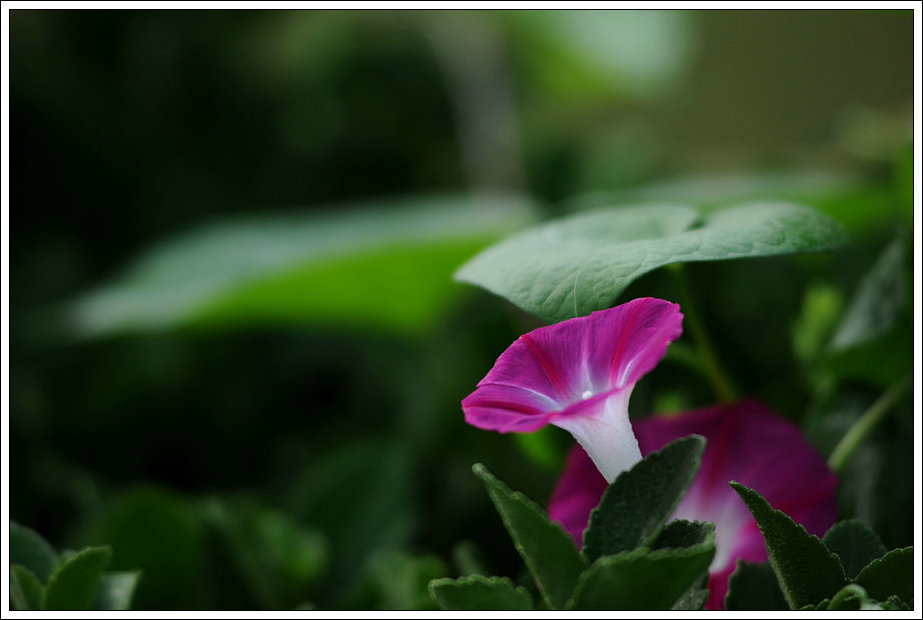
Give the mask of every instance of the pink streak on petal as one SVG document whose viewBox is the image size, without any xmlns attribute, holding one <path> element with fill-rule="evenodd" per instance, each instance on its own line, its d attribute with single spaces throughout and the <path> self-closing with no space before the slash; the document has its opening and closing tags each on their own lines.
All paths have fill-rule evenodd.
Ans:
<svg viewBox="0 0 923 620">
<path fill-rule="evenodd" d="M 680 335 L 682 317 L 678 305 L 658 299 L 642 298 L 608 309 L 534 330 L 520 337 L 501 355 L 474 392 L 461 402 L 467 422 L 481 428 L 503 432 L 530 432 L 542 427 L 555 416 L 595 415 L 597 400 L 603 400 L 620 390 L 630 391 L 638 380 L 655 366 L 663 356 L 669 343 Z"/>
<path fill-rule="evenodd" d="M 748 399 L 729 405 L 722 405 L 671 416 L 654 416 L 634 422 L 634 430 L 643 455 L 658 450 L 674 439 L 694 433 L 705 436 L 708 441 L 700 470 L 689 492 L 677 508 L 675 517 L 715 522 L 718 551 L 709 582 L 710 594 L 706 609 L 722 609 L 728 581 L 740 558 L 753 563 L 767 559 L 763 539 L 755 522 L 728 482 L 735 480 L 761 493 L 773 507 L 784 511 L 813 534 L 822 536 L 836 520 L 836 478 L 823 459 L 803 437 L 795 425 L 772 412 L 758 401 Z M 549 509 L 552 518 L 563 523 L 576 542 L 580 540 L 589 515 L 605 489 L 601 476 L 593 471 L 590 459 L 577 445 L 568 457 L 567 466 L 553 494 Z"/>
<path fill-rule="evenodd" d="M 682 317 L 677 304 L 651 298 L 640 298 L 613 309 L 613 315 L 604 321 L 593 321 L 588 327 L 588 336 L 585 342 L 588 348 L 586 355 L 595 381 L 604 383 L 609 388 L 634 385 L 641 377 L 655 367 L 663 357 L 669 344 L 682 334 Z"/>
</svg>

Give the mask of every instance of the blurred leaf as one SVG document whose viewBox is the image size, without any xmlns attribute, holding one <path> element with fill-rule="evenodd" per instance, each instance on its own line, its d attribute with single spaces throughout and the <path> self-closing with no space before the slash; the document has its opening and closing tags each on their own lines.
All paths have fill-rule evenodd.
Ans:
<svg viewBox="0 0 923 620">
<path fill-rule="evenodd" d="M 875 532 L 858 520 L 851 519 L 837 523 L 825 534 L 823 541 L 829 550 L 839 557 L 848 579 L 854 579 L 864 567 L 874 560 L 884 555 L 887 551 Z"/>
<path fill-rule="evenodd" d="M 469 540 L 461 540 L 453 546 L 451 555 L 458 574 L 465 576 L 477 575 L 486 576 L 488 571 L 485 568 L 481 552 L 475 543 Z"/>
<path fill-rule="evenodd" d="M 500 234 L 514 230 L 531 221 L 531 207 L 525 200 L 481 195 L 473 198 L 436 198 L 346 208 L 326 213 L 307 212 L 239 218 L 210 224 L 163 243 L 141 256 L 121 278 L 80 298 L 68 307 L 68 315 L 79 335 L 98 336 L 116 332 L 162 330 L 185 326 L 298 323 L 316 321 L 390 328 L 414 333 L 427 328 L 457 293 L 450 281 L 452 272 L 463 259 Z"/>
<path fill-rule="evenodd" d="M 792 343 L 795 354 L 802 363 L 811 363 L 821 354 L 843 310 L 844 302 L 838 288 L 826 285 L 814 285 L 806 290 L 800 314 L 792 326 Z"/>
<path fill-rule="evenodd" d="M 829 551 L 817 537 L 812 535 L 782 511 L 774 510 L 760 494 L 736 482 L 731 482 L 731 486 L 735 489 L 754 517 L 763 535 L 771 564 L 790 609 L 799 609 L 835 595 L 846 582 L 844 571 L 839 559 Z"/>
<path fill-rule="evenodd" d="M 9 526 L 9 542 L 10 564 L 17 564 L 26 568 L 43 583 L 47 582 L 58 561 L 58 554 L 47 541 L 34 531 L 11 520 Z"/>
<path fill-rule="evenodd" d="M 864 588 L 872 598 L 881 601 L 887 600 L 890 596 L 895 595 L 912 606 L 913 605 L 914 583 L 913 547 L 891 550 L 882 557 L 873 561 L 860 572 L 855 579 L 856 583 Z"/>
<path fill-rule="evenodd" d="M 131 609 L 132 598 L 141 575 L 140 571 L 111 572 L 103 574 L 93 604 L 93 610 L 119 611 Z"/>
<path fill-rule="evenodd" d="M 204 606 L 203 596 L 205 561 L 202 525 L 194 507 L 182 496 L 160 487 L 144 486 L 125 491 L 113 500 L 96 536 L 117 550 L 112 568 L 116 570 L 140 570 L 143 574 L 133 598 L 133 607 L 140 609 L 161 609 L 172 608 L 195 609 Z"/>
<path fill-rule="evenodd" d="M 499 17 L 512 27 L 515 44 L 511 50 L 521 52 L 520 62 L 526 65 L 535 83 L 545 92 L 558 99 L 575 100 L 613 92 L 628 97 L 650 97 L 670 86 L 687 66 L 694 33 L 689 15 L 680 11 L 591 11 L 587 10 L 543 11 L 507 11 Z"/>
<path fill-rule="evenodd" d="M 526 565 L 540 586 L 545 601 L 550 609 L 563 609 L 571 595 L 579 577 L 586 565 L 584 560 L 578 553 L 572 540 L 557 523 L 550 521 L 546 513 L 537 505 L 521 493 L 512 491 L 495 477 L 481 464 L 475 464 L 472 470 L 484 484 L 506 527 Z"/>
<path fill-rule="evenodd" d="M 514 435 L 514 440 L 517 446 L 532 462 L 548 471 L 557 473 L 563 469 L 567 453 L 573 442 L 571 437 L 556 427 L 549 425 L 537 431 L 529 433 L 518 433 Z"/>
<path fill-rule="evenodd" d="M 856 379 L 870 382 L 883 389 L 889 387 L 903 377 L 912 368 L 913 358 L 913 343 L 912 326 L 902 320 L 890 331 L 874 339 L 853 345 L 846 349 L 834 351 L 822 358 L 822 367 L 840 379 Z"/>
<path fill-rule="evenodd" d="M 45 608 L 49 610 L 91 610 L 105 568 L 108 564 L 112 555 L 110 547 L 91 547 L 64 558 L 62 560 L 48 581 L 45 598 Z"/>
<path fill-rule="evenodd" d="M 221 545 L 227 548 L 227 557 L 239 575 L 239 583 L 249 591 L 255 604 L 262 609 L 290 609 L 303 601 L 309 588 L 321 574 L 326 564 L 326 543 L 318 532 L 303 527 L 283 513 L 248 504 L 213 501 L 206 502 L 202 513 L 206 523 L 217 530 Z"/>
<path fill-rule="evenodd" d="M 18 565 L 10 565 L 10 602 L 13 610 L 27 611 L 44 610 L 45 587 L 36 575 L 24 566 Z"/>
<path fill-rule="evenodd" d="M 530 594 L 524 587 L 515 585 L 508 577 L 487 577 L 476 575 L 456 579 L 438 579 L 430 582 L 429 589 L 433 598 L 443 610 L 454 611 L 471 611 L 480 610 L 503 611 L 531 611 L 534 607 Z"/>
<path fill-rule="evenodd" d="M 518 234 L 487 249 L 462 266 L 456 274 L 457 279 L 483 287 L 547 321 L 556 322 L 609 307 L 631 282 L 648 272 L 670 263 L 720 260 L 832 249 L 843 243 L 846 237 L 837 224 L 818 212 L 797 205 L 765 203 L 741 206 L 709 214 L 702 219 L 693 207 L 656 205 L 616 208 L 570 216 Z"/>
<path fill-rule="evenodd" d="M 683 548 L 703 543 L 714 537 L 715 524 L 706 522 L 693 522 L 680 519 L 667 523 L 650 546 L 653 550 L 667 548 Z"/>
<path fill-rule="evenodd" d="M 664 549 L 652 551 L 643 548 L 601 558 L 595 562 L 581 576 L 568 607 L 574 610 L 667 610 L 673 608 L 707 572 L 715 552 L 713 539 L 705 543 L 682 549 Z"/>
<path fill-rule="evenodd" d="M 779 586 L 778 581 L 771 565 L 767 563 L 751 563 L 739 560 L 736 568 L 729 578 L 727 594 L 725 598 L 725 608 L 729 611 L 788 611 L 790 608 Z"/>
<path fill-rule="evenodd" d="M 694 435 L 673 441 L 662 449 L 647 456 L 629 470 L 621 473 L 607 489 L 597 507 L 591 512 L 588 525 L 583 538 L 583 553 L 589 561 L 652 544 L 657 538 L 694 479 L 700 463 L 705 444 L 704 438 Z M 675 526 L 674 533 L 682 526 Z"/>
<path fill-rule="evenodd" d="M 320 607 L 348 607 L 366 579 L 371 559 L 381 552 L 398 549 L 406 545 L 415 527 L 417 501 L 413 491 L 413 458 L 406 446 L 391 439 L 363 439 L 357 437 L 325 455 L 319 455 L 308 469 L 294 479 L 287 493 L 289 498 L 288 509 L 299 521 L 310 525 L 327 536 L 329 565 L 319 591 L 326 598 L 316 601 Z"/>
<path fill-rule="evenodd" d="M 379 600 L 377 608 L 387 610 L 436 610 L 433 599 L 429 595 L 428 586 L 431 581 L 445 576 L 448 571 L 443 561 L 435 556 L 416 557 L 403 552 L 392 551 L 378 555 L 372 560 L 370 575 L 375 584 Z"/>
<path fill-rule="evenodd" d="M 900 239 L 895 239 L 883 252 L 872 268 L 860 283 L 830 344 L 832 351 L 842 350 L 871 340 L 889 331 L 895 324 L 905 304 L 904 275 L 903 271 L 904 249 Z"/>
</svg>

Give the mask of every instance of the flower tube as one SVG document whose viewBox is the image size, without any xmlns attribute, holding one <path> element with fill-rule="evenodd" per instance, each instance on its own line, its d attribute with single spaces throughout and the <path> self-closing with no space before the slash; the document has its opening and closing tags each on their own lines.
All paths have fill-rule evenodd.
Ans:
<svg viewBox="0 0 923 620">
<path fill-rule="evenodd" d="M 612 308 L 537 329 L 520 337 L 505 351 L 473 392 L 462 401 L 466 421 L 479 428 L 504 432 L 533 432 L 550 423 L 569 431 L 590 457 L 606 481 L 612 482 L 616 476 L 641 460 L 641 453 L 628 416 L 628 402 L 635 383 L 661 360 L 669 344 L 681 334 L 682 315 L 677 304 L 654 298 L 641 298 Z"/>
</svg>

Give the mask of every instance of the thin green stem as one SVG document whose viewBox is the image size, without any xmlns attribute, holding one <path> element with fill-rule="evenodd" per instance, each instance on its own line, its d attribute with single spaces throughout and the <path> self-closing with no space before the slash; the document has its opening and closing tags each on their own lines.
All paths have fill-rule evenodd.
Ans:
<svg viewBox="0 0 923 620">
<path fill-rule="evenodd" d="M 730 402 L 736 399 L 736 390 L 728 374 L 724 371 L 719 362 L 704 325 L 698 313 L 689 290 L 685 275 L 681 264 L 670 265 L 670 271 L 673 273 L 681 307 L 690 332 L 699 352 L 705 374 L 709 380 L 720 402 Z"/>
<path fill-rule="evenodd" d="M 859 599 L 860 606 L 865 605 L 868 601 L 868 595 L 865 589 L 855 584 L 848 584 L 841 589 L 833 598 L 828 605 L 827 610 L 830 611 L 838 610 L 843 603 L 850 598 L 855 598 Z"/>
<path fill-rule="evenodd" d="M 839 473 L 851 457 L 853 453 L 887 412 L 899 399 L 910 386 L 911 382 L 909 373 L 892 386 L 869 407 L 843 437 L 831 454 L 828 460 L 828 464 L 835 472 Z"/>
</svg>

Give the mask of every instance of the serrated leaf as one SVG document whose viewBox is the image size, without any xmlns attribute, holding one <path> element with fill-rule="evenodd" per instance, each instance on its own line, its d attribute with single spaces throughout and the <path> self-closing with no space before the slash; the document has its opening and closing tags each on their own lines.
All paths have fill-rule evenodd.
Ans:
<svg viewBox="0 0 923 620">
<path fill-rule="evenodd" d="M 46 610 L 91 610 L 104 570 L 111 558 L 111 549 L 107 547 L 90 547 L 63 559 L 50 578 L 47 586 L 45 602 Z"/>
<path fill-rule="evenodd" d="M 93 604 L 93 610 L 120 611 L 131 609 L 131 604 L 134 593 L 141 575 L 140 571 L 122 571 L 118 572 L 111 572 L 103 574 Z"/>
<path fill-rule="evenodd" d="M 838 556 L 843 566 L 847 578 L 854 579 L 864 567 L 874 560 L 884 555 L 887 550 L 875 532 L 858 520 L 853 519 L 838 522 L 825 534 L 823 541 L 829 550 Z"/>
<path fill-rule="evenodd" d="M 724 601 L 726 609 L 732 611 L 760 611 L 789 610 L 790 608 L 779 586 L 778 581 L 771 565 L 767 563 L 751 563 L 740 560 L 735 571 L 731 574 L 728 584 L 728 591 Z"/>
<path fill-rule="evenodd" d="M 10 568 L 10 600 L 13 608 L 22 611 L 35 611 L 44 609 L 45 587 L 36 575 L 24 566 L 13 564 Z"/>
<path fill-rule="evenodd" d="M 490 610 L 495 611 L 531 611 L 534 607 L 530 594 L 524 587 L 515 585 L 508 577 L 485 577 L 478 574 L 457 579 L 438 579 L 430 582 L 429 590 L 433 598 L 443 610 L 460 611 Z"/>
<path fill-rule="evenodd" d="M 844 571 L 839 559 L 829 551 L 819 538 L 811 534 L 782 511 L 774 510 L 759 493 L 735 482 L 730 483 L 752 513 L 763 535 L 771 564 L 776 575 L 781 589 L 791 609 L 799 609 L 835 595 L 846 583 Z"/>
<path fill-rule="evenodd" d="M 874 600 L 885 601 L 893 594 L 913 606 L 913 547 L 891 550 L 879 559 L 873 561 L 861 571 L 854 582 L 863 587 Z"/>
<path fill-rule="evenodd" d="M 456 279 L 480 286 L 549 322 L 557 322 L 609 307 L 628 285 L 641 276 L 659 267 L 673 263 L 735 259 L 831 249 L 845 242 L 845 234 L 837 224 L 824 215 L 805 207 L 784 203 L 759 203 L 735 207 L 711 213 L 702 218 L 696 209 L 688 206 L 651 205 L 606 209 L 559 219 L 516 235 L 488 248 L 463 265 L 456 274 Z"/>
<path fill-rule="evenodd" d="M 477 197 L 439 197 L 351 206 L 224 219 L 164 241 L 137 259 L 121 277 L 84 295 L 63 309 L 76 336 L 93 337 L 128 331 L 159 331 L 181 327 L 198 328 L 312 323 L 368 326 L 413 334 L 431 325 L 459 293 L 450 276 L 459 263 L 504 232 L 515 230 L 532 220 L 531 203 L 515 197 L 481 196 Z"/>
<path fill-rule="evenodd" d="M 58 554 L 48 542 L 32 529 L 11 521 L 9 525 L 10 564 L 17 564 L 26 568 L 38 578 L 42 583 L 47 582 L 58 560 Z"/>
<path fill-rule="evenodd" d="M 650 454 L 629 470 L 620 474 L 604 493 L 597 508 L 592 511 L 583 539 L 583 553 L 591 562 L 605 555 L 612 555 L 653 543 L 695 478 L 705 446 L 704 438 L 693 435 L 672 442 L 659 451 Z"/>
<path fill-rule="evenodd" d="M 715 552 L 713 541 L 705 543 L 682 549 L 665 549 L 654 551 L 639 549 L 601 558 L 595 562 L 581 576 L 567 609 L 575 610 L 671 610 L 707 572 Z"/>
<path fill-rule="evenodd" d="M 586 565 L 585 561 L 577 551 L 571 538 L 557 523 L 552 522 L 541 508 L 521 493 L 512 491 L 495 477 L 481 464 L 475 464 L 472 469 L 484 484 L 505 525 L 526 565 L 538 583 L 546 603 L 550 609 L 563 609 Z"/>
<path fill-rule="evenodd" d="M 651 549 L 672 548 L 684 548 L 705 542 L 715 535 L 715 524 L 708 522 L 688 521 L 679 519 L 667 523 L 663 529 L 651 545 Z"/>
</svg>

